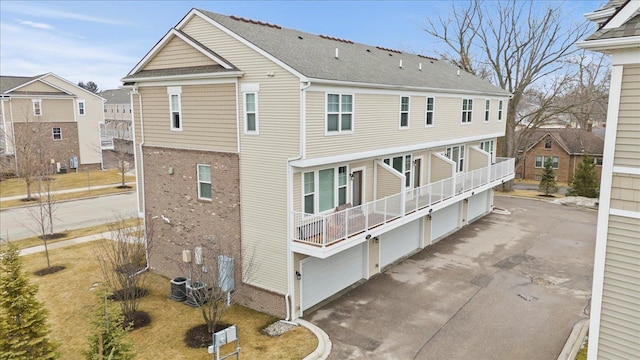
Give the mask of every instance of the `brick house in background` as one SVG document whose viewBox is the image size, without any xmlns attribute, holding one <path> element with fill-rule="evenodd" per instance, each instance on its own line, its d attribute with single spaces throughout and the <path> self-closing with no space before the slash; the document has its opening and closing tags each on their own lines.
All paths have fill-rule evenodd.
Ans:
<svg viewBox="0 0 640 360">
<path fill-rule="evenodd" d="M 0 100 L 1 121 L 0 126 L 0 147 L 4 158 L 10 163 L 9 168 L 15 170 L 15 144 L 24 134 L 26 122 L 30 122 L 31 132 L 37 127 L 42 147 L 46 152 L 44 161 L 51 164 L 54 171 L 59 169 L 70 170 L 100 169 L 102 165 L 102 157 L 100 146 L 99 124 L 103 121 L 103 98 L 72 83 L 52 73 L 32 77 L 10 76 L 0 76 L 0 85 L 2 96 Z"/>
<path fill-rule="evenodd" d="M 541 128 L 533 131 L 530 137 L 529 145 L 523 150 L 519 151 L 521 161 L 516 168 L 516 176 L 520 178 L 540 181 L 546 159 L 551 157 L 557 181 L 567 183 L 571 181 L 579 163 L 583 161 L 585 153 L 591 157 L 596 165 L 596 172 L 599 179 L 601 174 L 604 140 L 594 134 L 588 129 L 560 128 Z"/>
<path fill-rule="evenodd" d="M 202 245 L 205 259 L 214 245 L 228 244 L 236 261 L 236 283 L 245 282 L 240 302 L 276 316 L 294 319 L 349 287 L 383 272 L 387 266 L 436 242 L 490 212 L 493 207 L 493 187 L 513 178 L 513 159 L 497 158 L 494 140 L 504 135 L 509 93 L 451 65 L 435 59 L 331 37 L 307 33 L 264 22 L 193 9 L 169 31 L 122 80 L 131 89 L 138 184 L 139 209 L 153 228 L 156 240 L 150 258 L 150 268 L 169 277 L 184 276 L 181 251 Z M 257 270 L 250 277 L 242 277 L 240 270 L 251 266 Z"/>
</svg>

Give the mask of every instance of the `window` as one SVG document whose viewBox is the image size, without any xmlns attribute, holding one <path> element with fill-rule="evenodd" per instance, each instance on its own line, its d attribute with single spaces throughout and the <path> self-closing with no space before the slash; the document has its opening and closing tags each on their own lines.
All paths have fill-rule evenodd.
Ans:
<svg viewBox="0 0 640 360">
<path fill-rule="evenodd" d="M 463 99 L 462 108 L 462 123 L 471 123 L 472 119 L 472 110 L 473 100 L 471 99 Z"/>
<path fill-rule="evenodd" d="M 78 115 L 85 115 L 85 104 L 84 100 L 78 100 Z"/>
<path fill-rule="evenodd" d="M 536 156 L 535 163 L 535 167 L 538 168 L 543 168 L 547 160 L 550 159 L 552 160 L 552 166 L 555 170 L 559 168 L 559 158 L 556 156 L 550 157 L 552 156 Z"/>
<path fill-rule="evenodd" d="M 551 138 L 547 138 L 545 141 L 545 143 L 544 148 L 547 149 L 551 149 L 552 147 L 552 140 Z"/>
<path fill-rule="evenodd" d="M 412 182 L 411 183 L 412 167 L 412 155 L 405 155 L 391 158 L 387 158 L 382 161 L 390 166 L 398 172 L 405 175 L 405 187 L 410 189 Z"/>
<path fill-rule="evenodd" d="M 53 127 L 52 131 L 53 139 L 54 140 L 62 140 L 62 135 L 61 128 L 59 127 Z"/>
<path fill-rule="evenodd" d="M 485 122 L 489 122 L 490 108 L 490 100 L 485 100 L 485 116 L 484 120 Z"/>
<path fill-rule="evenodd" d="M 464 171 L 464 156 L 465 148 L 463 144 L 458 146 L 448 147 L 444 155 L 456 163 L 456 172 L 460 172 Z"/>
<path fill-rule="evenodd" d="M 103 110 L 104 110 L 104 113 L 107 113 L 107 110 L 106 105 Z"/>
<path fill-rule="evenodd" d="M 245 117 L 245 132 L 258 133 L 258 124 L 257 101 L 257 93 L 251 93 L 245 93 L 244 99 L 245 101 L 244 105 Z"/>
<path fill-rule="evenodd" d="M 401 98 L 400 115 L 400 128 L 408 128 L 409 126 L 409 97 L 407 96 L 402 96 Z"/>
<path fill-rule="evenodd" d="M 498 116 L 497 120 L 500 121 L 502 120 L 503 102 L 501 99 L 498 104 Z"/>
<path fill-rule="evenodd" d="M 42 114 L 42 104 L 40 99 L 34 99 L 33 101 L 32 99 L 33 109 L 33 115 L 36 116 L 41 116 Z"/>
<path fill-rule="evenodd" d="M 119 113 L 119 105 L 116 105 L 116 113 Z"/>
<path fill-rule="evenodd" d="M 327 121 L 326 128 L 327 132 L 337 133 L 344 132 L 349 132 L 353 130 L 353 96 L 344 94 L 327 94 Z"/>
<path fill-rule="evenodd" d="M 304 212 L 310 214 L 332 210 L 336 207 L 347 203 L 347 166 L 339 166 L 341 167 L 324 169 L 317 171 L 303 173 Z"/>
<path fill-rule="evenodd" d="M 491 154 L 491 159 L 493 159 L 494 140 L 488 140 L 480 143 L 480 149 Z"/>
<path fill-rule="evenodd" d="M 434 98 L 432 97 L 428 97 L 426 103 L 426 121 L 425 125 L 428 126 L 433 126 L 434 108 Z"/>
<path fill-rule="evenodd" d="M 211 175 L 211 170 L 210 165 L 197 164 L 198 188 L 198 198 L 205 200 L 212 200 Z"/>
<path fill-rule="evenodd" d="M 596 166 L 602 166 L 603 162 L 603 158 L 601 157 L 594 157 L 593 161 Z"/>
<path fill-rule="evenodd" d="M 182 130 L 181 111 L 181 87 L 168 87 L 167 90 L 169 95 L 170 101 L 170 112 L 171 130 L 174 130 L 178 131 Z"/>
</svg>

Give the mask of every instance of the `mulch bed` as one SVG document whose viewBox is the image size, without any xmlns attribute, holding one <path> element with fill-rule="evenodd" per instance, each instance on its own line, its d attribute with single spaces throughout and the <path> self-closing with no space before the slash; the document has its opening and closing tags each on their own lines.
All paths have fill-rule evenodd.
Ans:
<svg viewBox="0 0 640 360">
<path fill-rule="evenodd" d="M 129 185 L 121 185 L 116 187 L 119 189 L 130 189 L 133 187 Z"/>
<path fill-rule="evenodd" d="M 58 266 L 53 266 L 35 271 L 34 274 L 37 276 L 44 276 L 50 274 L 52 274 L 65 269 L 66 268 L 65 266 L 57 265 Z"/>
<path fill-rule="evenodd" d="M 135 330 L 146 326 L 150 324 L 151 322 L 151 318 L 149 314 L 147 312 L 143 311 L 136 311 L 134 314 L 133 319 L 133 323 L 129 325 L 131 325 L 131 330 Z"/>
<path fill-rule="evenodd" d="M 47 241 L 54 240 L 55 240 L 66 237 L 67 235 L 67 233 L 55 233 L 53 234 L 47 235 L 46 238 Z M 39 238 L 44 240 L 45 239 L 41 236 L 39 236 Z"/>
<path fill-rule="evenodd" d="M 190 328 L 185 334 L 184 341 L 187 346 L 191 348 L 205 348 L 212 345 L 213 339 L 213 334 L 208 332 L 208 328 L 207 324 L 203 324 Z M 215 332 L 222 330 L 230 326 L 230 325 L 225 323 L 216 324 Z"/>
<path fill-rule="evenodd" d="M 123 301 L 125 293 L 124 290 L 120 289 L 113 292 L 113 294 L 108 297 L 109 300 L 118 301 Z M 137 287 L 135 290 L 134 294 L 135 298 L 140 298 L 144 297 L 148 295 L 148 290 L 146 289 Z"/>
</svg>

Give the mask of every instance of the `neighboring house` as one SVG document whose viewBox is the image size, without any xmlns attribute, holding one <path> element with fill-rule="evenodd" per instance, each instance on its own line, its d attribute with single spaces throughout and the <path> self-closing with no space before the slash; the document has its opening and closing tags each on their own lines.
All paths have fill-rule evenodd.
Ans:
<svg viewBox="0 0 640 360">
<path fill-rule="evenodd" d="M 1 108 L 0 143 L 4 155 L 12 161 L 11 168 L 15 167 L 15 147 L 21 138 L 26 136 L 24 132 L 27 126 L 37 126 L 43 141 L 38 144 L 45 150 L 46 161 L 51 163 L 55 170 L 68 170 L 100 169 L 102 162 L 100 143 L 99 124 L 103 121 L 102 98 L 52 73 L 32 77 L 0 76 L 0 86 L 2 93 L 0 101 Z"/>
<path fill-rule="evenodd" d="M 596 165 L 596 173 L 600 178 L 604 141 L 589 130 L 566 128 L 559 129 L 547 128 L 542 128 L 531 131 L 529 145 L 523 150 L 519 150 L 521 160 L 516 169 L 516 176 L 526 179 L 535 180 L 540 180 L 543 172 L 546 160 L 551 158 L 557 181 L 567 183 L 571 181 L 579 164 L 583 161 L 585 154 L 589 155 Z"/>
<path fill-rule="evenodd" d="M 98 94 L 105 99 L 104 108 L 104 122 L 100 126 L 101 144 L 103 155 L 103 165 L 105 169 L 120 168 L 119 161 L 125 161 L 133 166 L 134 157 L 133 142 L 132 119 L 131 98 L 130 89 L 120 89 L 103 90 Z"/>
<path fill-rule="evenodd" d="M 240 301 L 256 309 L 292 320 L 347 288 L 383 271 L 388 265 L 431 244 L 490 212 L 493 207 L 493 187 L 513 178 L 513 159 L 495 158 L 494 141 L 505 133 L 507 103 L 511 94 L 444 62 L 395 50 L 284 28 L 273 24 L 193 9 L 148 52 L 122 81 L 132 90 L 133 115 L 140 210 L 145 213 L 149 228 L 153 224 L 155 243 L 150 258 L 151 268 L 170 277 L 186 275 L 181 265 L 183 249 L 222 243 L 232 248 L 236 264 L 255 269 L 250 276 L 236 280 L 245 282 Z"/>
<path fill-rule="evenodd" d="M 606 127 L 604 158 L 601 183 L 591 306 L 588 352 L 588 359 L 638 359 L 640 352 L 640 0 L 626 1 L 611 1 L 602 8 L 585 16 L 596 23 L 598 30 L 577 45 L 585 49 L 606 53 L 612 55 L 612 67 Z"/>
</svg>

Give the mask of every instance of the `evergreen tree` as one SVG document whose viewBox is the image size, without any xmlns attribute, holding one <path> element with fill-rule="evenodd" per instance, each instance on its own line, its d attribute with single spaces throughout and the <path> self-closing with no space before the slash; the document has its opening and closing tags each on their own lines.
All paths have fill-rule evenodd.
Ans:
<svg viewBox="0 0 640 360">
<path fill-rule="evenodd" d="M 92 321 L 93 331 L 88 335 L 89 345 L 89 350 L 84 352 L 86 360 L 128 360 L 134 358 L 133 347 L 132 343 L 126 339 L 126 329 L 122 326 L 124 318 L 120 307 L 109 301 L 103 295 L 94 310 Z"/>
<path fill-rule="evenodd" d="M 49 331 L 46 321 L 47 311 L 36 298 L 37 286 L 30 284 L 26 275 L 22 270 L 22 266 L 17 248 L 10 243 L 8 248 L 0 253 L 0 359 L 57 359 L 56 345 L 48 340 Z"/>
<path fill-rule="evenodd" d="M 553 165 L 552 158 L 548 157 L 545 162 L 543 171 L 541 179 L 539 185 L 539 190 L 543 192 L 547 196 L 558 191 L 558 189 L 555 178 L 556 178 L 555 173 L 553 169 Z"/>
<path fill-rule="evenodd" d="M 573 178 L 570 184 L 571 188 L 567 192 L 567 196 L 582 196 L 590 198 L 595 198 L 599 196 L 599 183 L 593 159 L 586 154 L 582 162 L 579 163 Z"/>
</svg>

